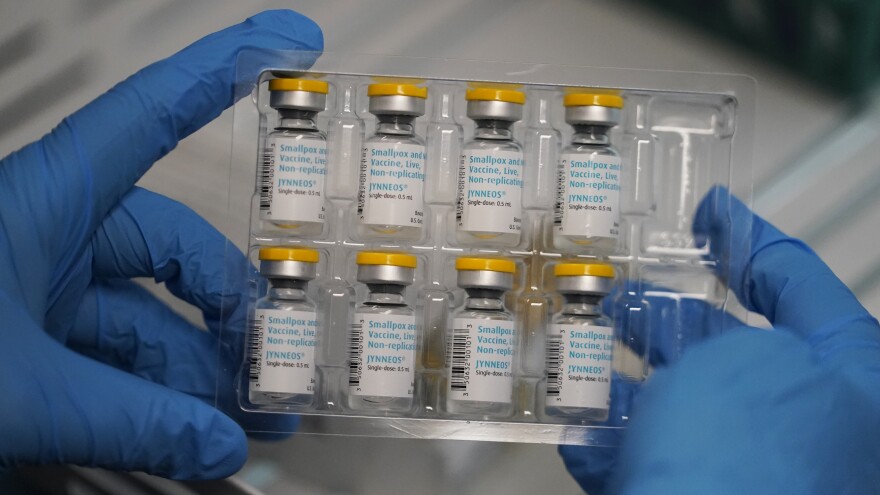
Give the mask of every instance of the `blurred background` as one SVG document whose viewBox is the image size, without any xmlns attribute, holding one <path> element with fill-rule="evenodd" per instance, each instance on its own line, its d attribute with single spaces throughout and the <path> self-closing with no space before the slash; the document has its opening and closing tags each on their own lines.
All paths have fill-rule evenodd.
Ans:
<svg viewBox="0 0 880 495">
<path fill-rule="evenodd" d="M 326 50 L 382 54 L 748 74 L 758 81 L 754 158 L 755 210 L 791 235 L 801 237 L 817 251 L 875 315 L 880 312 L 880 194 L 880 108 L 872 86 L 880 68 L 880 2 L 849 0 L 731 0 L 707 3 L 694 0 L 546 0 L 537 3 L 523 0 L 361 1 L 108 0 L 0 0 L 0 157 L 43 135 L 63 118 L 143 66 L 172 53 L 204 35 L 268 8 L 292 8 L 309 16 L 323 26 Z M 238 478 L 269 494 L 298 493 L 315 494 L 580 493 L 551 446 L 482 443 L 299 436 L 277 444 L 252 444 L 251 460 Z M 180 144 L 141 180 L 141 185 L 186 203 L 223 231 L 227 205 L 204 187 L 206 177 L 228 173 L 231 112 L 225 114 Z M 78 479 L 83 494 L 109 486 L 108 493 L 248 493 L 181 485 L 142 476 L 121 492 L 113 475 L 93 470 L 76 470 L 70 479 Z M 179 303 L 174 307 L 195 320 L 199 316 Z"/>
</svg>

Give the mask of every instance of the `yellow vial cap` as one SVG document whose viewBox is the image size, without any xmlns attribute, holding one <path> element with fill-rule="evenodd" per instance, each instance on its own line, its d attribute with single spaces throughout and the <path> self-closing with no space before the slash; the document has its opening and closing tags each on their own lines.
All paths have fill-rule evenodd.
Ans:
<svg viewBox="0 0 880 495">
<path fill-rule="evenodd" d="M 302 91 L 316 93 L 327 94 L 329 89 L 328 82 L 310 79 L 284 78 L 269 80 L 269 91 Z"/>
<path fill-rule="evenodd" d="M 524 92 L 508 89 L 483 87 L 467 88 L 466 95 L 466 101 L 498 101 L 519 104 L 524 104 L 526 100 L 526 96 Z"/>
<path fill-rule="evenodd" d="M 624 101 L 622 97 L 616 94 L 598 93 L 573 93 L 565 95 L 563 103 L 565 107 L 582 106 L 598 106 L 621 109 L 623 108 Z"/>
<path fill-rule="evenodd" d="M 560 263 L 555 266 L 554 273 L 555 277 L 578 276 L 591 276 L 607 278 L 615 278 L 615 271 L 612 265 L 601 263 Z"/>
<path fill-rule="evenodd" d="M 397 83 L 377 83 L 368 85 L 368 97 L 381 96 L 393 96 L 397 95 L 414 97 L 426 99 L 428 95 L 428 88 L 422 87 L 411 84 Z"/>
<path fill-rule="evenodd" d="M 461 271 L 492 271 L 506 273 L 515 273 L 516 267 L 515 263 L 511 260 L 502 258 L 479 258 L 463 257 L 456 260 L 455 269 Z"/>
<path fill-rule="evenodd" d="M 376 84 L 382 83 L 397 84 L 405 84 L 418 85 L 426 82 L 426 80 L 422 78 L 404 77 L 394 77 L 378 76 L 374 76 L 370 79 Z"/>
<path fill-rule="evenodd" d="M 317 263 L 319 260 L 319 252 L 313 249 L 299 248 L 271 247 L 266 247 L 259 250 L 259 259 L 262 261 L 292 261 L 312 263 Z"/>
<path fill-rule="evenodd" d="M 417 268 L 417 259 L 415 256 L 403 253 L 389 252 L 376 252 L 364 251 L 358 253 L 356 260 L 357 265 L 386 265 L 410 268 Z"/>
</svg>

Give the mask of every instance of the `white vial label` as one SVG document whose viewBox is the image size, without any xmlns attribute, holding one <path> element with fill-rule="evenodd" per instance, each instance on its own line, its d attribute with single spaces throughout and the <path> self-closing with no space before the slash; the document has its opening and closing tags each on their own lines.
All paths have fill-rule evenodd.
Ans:
<svg viewBox="0 0 880 495">
<path fill-rule="evenodd" d="M 315 312 L 268 309 L 257 309 L 252 323 L 250 351 L 250 371 L 251 389 L 255 391 L 296 394 L 313 394 L 315 381 L 315 352 L 317 329 L 317 321 Z"/>
<path fill-rule="evenodd" d="M 493 320 L 456 318 L 453 323 L 452 341 L 449 343 L 448 358 L 450 365 L 450 396 L 453 400 L 507 403 L 511 403 L 513 387 L 512 374 L 512 356 L 515 343 L 514 322 Z"/>
<path fill-rule="evenodd" d="M 610 402 L 611 365 L 613 341 L 613 331 L 611 327 L 596 326 L 562 325 L 550 325 L 548 330 L 546 356 L 548 375 L 546 399 L 546 406 L 607 409 Z"/>
<path fill-rule="evenodd" d="M 521 231 L 522 215 L 523 155 L 520 151 L 472 150 L 463 152 L 459 174 L 458 226 L 460 230 L 468 232 L 515 233 Z"/>
<path fill-rule="evenodd" d="M 410 315 L 386 315 L 366 313 L 356 313 L 352 322 L 350 341 L 350 367 L 349 382 L 350 392 L 354 395 L 408 398 L 413 396 L 414 382 L 416 338 L 416 328 L 415 317 Z"/>
<path fill-rule="evenodd" d="M 280 222 L 298 222 L 323 223 L 325 218 L 324 192 L 327 158 L 327 147 L 325 142 L 320 140 L 285 137 L 277 137 L 269 141 L 264 157 L 263 163 L 260 206 L 262 219 Z"/>
<path fill-rule="evenodd" d="M 575 237 L 598 237 L 617 238 L 619 231 L 619 182 L 621 171 L 620 158 L 612 155 L 574 154 L 563 154 L 561 158 L 561 167 L 558 187 L 557 220 L 563 235 Z"/>
<path fill-rule="evenodd" d="M 365 145 L 362 153 L 360 186 L 358 208 L 361 222 L 370 225 L 382 225 L 412 227 L 421 227 L 423 223 L 423 191 L 425 176 L 425 147 L 421 145 L 400 143 L 378 143 Z"/>
</svg>

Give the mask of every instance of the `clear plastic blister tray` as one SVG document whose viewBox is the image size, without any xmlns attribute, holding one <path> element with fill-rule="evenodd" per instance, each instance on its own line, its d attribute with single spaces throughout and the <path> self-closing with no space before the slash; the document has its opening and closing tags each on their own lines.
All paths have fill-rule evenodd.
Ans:
<svg viewBox="0 0 880 495">
<path fill-rule="evenodd" d="M 608 420 L 596 422 L 547 417 L 542 406 L 546 388 L 545 337 L 548 324 L 560 305 L 552 268 L 563 261 L 612 263 L 616 274 L 611 319 L 614 335 L 612 380 L 628 379 L 632 391 L 652 373 L 646 336 L 660 333 L 673 347 L 672 361 L 688 346 L 725 327 L 715 307 L 743 317 L 744 311 L 721 280 L 727 268 L 710 256 L 710 246 L 697 244 L 690 228 L 700 199 L 715 185 L 725 186 L 748 205 L 752 196 L 750 162 L 755 83 L 748 77 L 601 68 L 422 59 L 324 53 L 307 69 L 302 62 L 314 58 L 298 52 L 274 54 L 276 63 L 254 80 L 251 66 L 266 55 L 240 54 L 238 94 L 247 95 L 234 108 L 229 198 L 230 239 L 259 267 L 258 249 L 271 246 L 311 248 L 319 252 L 316 278 L 308 284 L 308 294 L 317 307 L 314 400 L 307 408 L 252 403 L 248 394 L 249 357 L 242 354 L 237 383 L 240 408 L 256 413 L 301 415 L 300 432 L 331 434 L 601 445 L 614 443 L 618 429 L 626 426 L 633 395 L 613 386 Z M 447 338 L 454 311 L 462 305 L 465 292 L 457 286 L 455 260 L 465 255 L 508 258 L 516 263 L 513 288 L 504 295 L 505 305 L 515 318 L 512 414 L 498 419 L 456 416 L 444 405 L 448 389 Z M 405 301 L 417 318 L 413 407 L 403 412 L 351 408 L 349 403 L 350 337 L 353 308 L 366 298 L 366 285 L 357 281 L 355 258 L 360 251 L 406 252 L 417 258 L 413 284 L 405 289 Z M 624 100 L 619 124 L 610 131 L 611 143 L 620 152 L 619 235 L 615 245 L 600 249 L 590 245 L 558 245 L 553 234 L 559 158 L 574 132 L 564 118 L 563 97 L 571 88 L 600 88 L 618 93 Z M 519 234 L 501 242 L 463 239 L 455 233 L 461 147 L 474 135 L 475 123 L 466 116 L 465 91 L 473 86 L 499 86 L 524 92 L 523 118 L 511 127 L 523 150 L 522 213 Z M 378 119 L 368 111 L 367 87 L 374 82 L 402 79 L 428 89 L 424 115 L 415 119 L 415 134 L 425 141 L 423 216 L 416 235 L 365 235 L 358 225 L 358 197 L 364 141 L 374 133 Z M 329 83 L 325 110 L 317 115 L 317 127 L 327 135 L 324 227 L 301 232 L 278 227 L 260 218 L 260 187 L 266 136 L 278 126 L 279 113 L 269 105 L 268 80 L 279 77 L 315 79 Z M 250 315 L 257 299 L 266 295 L 267 281 L 254 272 L 226 274 L 229 281 L 250 277 Z M 222 332 L 247 333 L 247 328 L 224 328 Z"/>
</svg>

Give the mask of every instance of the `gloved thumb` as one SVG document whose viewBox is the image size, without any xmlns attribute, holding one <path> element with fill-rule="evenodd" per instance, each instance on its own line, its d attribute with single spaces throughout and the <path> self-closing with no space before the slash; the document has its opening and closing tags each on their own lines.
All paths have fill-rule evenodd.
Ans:
<svg viewBox="0 0 880 495">
<path fill-rule="evenodd" d="M 217 410 L 195 398 L 123 372 L 75 353 L 49 337 L 22 309 L 0 292 L 0 312 L 6 320 L 4 326 L 11 331 L 0 332 L 0 349 L 4 349 L 0 367 L 0 389 L 7 393 L 0 419 L 0 466 L 61 463 L 100 467 L 116 470 L 142 471 L 174 479 L 208 479 L 225 477 L 237 471 L 247 458 L 246 435 L 235 422 Z"/>
</svg>

